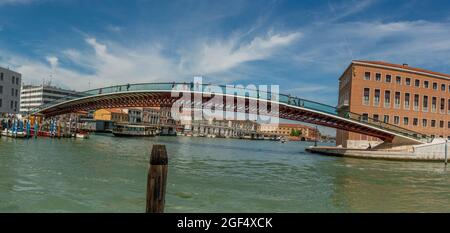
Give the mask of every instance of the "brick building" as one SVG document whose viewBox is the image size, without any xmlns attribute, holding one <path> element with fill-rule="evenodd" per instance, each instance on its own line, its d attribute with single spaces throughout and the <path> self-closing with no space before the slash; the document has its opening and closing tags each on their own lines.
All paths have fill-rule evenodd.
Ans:
<svg viewBox="0 0 450 233">
<path fill-rule="evenodd" d="M 289 137 L 293 131 L 293 130 L 300 131 L 301 133 L 299 137 L 303 140 L 314 141 L 312 140 L 320 139 L 320 133 L 316 128 L 300 124 L 295 124 L 281 123 L 279 124 L 261 124 L 260 128 L 259 133 L 263 134 L 270 134 L 278 136 Z"/>
<path fill-rule="evenodd" d="M 360 114 L 364 120 L 387 123 L 433 137 L 450 137 L 450 75 L 430 71 L 411 67 L 406 64 L 401 65 L 375 61 L 362 61 L 354 60 L 348 67 L 339 79 L 339 94 L 338 109 L 343 112 L 348 111 Z M 367 147 L 369 143 L 373 146 L 382 142 L 378 139 L 352 132 L 337 130 L 336 144 L 351 148 Z"/>
<path fill-rule="evenodd" d="M 95 111 L 94 114 L 94 120 L 111 121 L 118 123 L 124 123 L 129 121 L 128 114 L 127 112 L 121 109 L 115 108 L 113 109 L 100 109 Z"/>
</svg>

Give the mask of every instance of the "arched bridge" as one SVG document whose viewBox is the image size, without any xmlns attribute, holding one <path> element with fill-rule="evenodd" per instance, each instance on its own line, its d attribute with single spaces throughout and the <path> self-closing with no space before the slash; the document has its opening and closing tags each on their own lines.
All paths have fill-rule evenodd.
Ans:
<svg viewBox="0 0 450 233">
<path fill-rule="evenodd" d="M 32 114 L 41 114 L 48 117 L 69 113 L 106 108 L 151 107 L 169 107 L 178 101 L 195 108 L 201 108 L 213 98 L 218 99 L 223 98 L 223 103 L 232 104 L 231 111 L 244 113 L 255 112 L 262 115 L 275 115 L 282 119 L 298 121 L 359 133 L 379 138 L 384 141 L 403 144 L 419 144 L 424 143 L 428 140 L 427 136 L 396 126 L 350 112 L 340 112 L 335 107 L 287 95 L 258 90 L 247 92 L 240 88 L 225 86 L 214 86 L 201 84 L 185 83 L 144 83 L 142 84 L 132 84 L 113 86 L 91 90 L 80 93 L 75 96 L 67 96 L 56 101 L 42 106 L 38 109 L 34 110 Z M 261 106 L 268 106 L 269 110 L 274 110 L 276 105 L 278 111 L 261 111 Z M 188 101 L 182 100 L 182 96 L 193 95 Z M 230 106 L 218 106 L 229 111 Z M 238 102 L 246 104 L 240 106 Z M 279 98 L 274 98 L 275 94 Z"/>
</svg>

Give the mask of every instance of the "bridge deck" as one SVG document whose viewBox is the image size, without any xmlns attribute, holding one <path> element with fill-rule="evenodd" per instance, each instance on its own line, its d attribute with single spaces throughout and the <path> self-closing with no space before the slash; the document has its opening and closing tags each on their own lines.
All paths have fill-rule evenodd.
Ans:
<svg viewBox="0 0 450 233">
<path fill-rule="evenodd" d="M 193 108 L 201 108 L 213 98 L 222 97 L 224 102 L 232 100 L 233 106 L 219 106 L 219 110 L 250 113 L 255 112 L 267 115 L 278 116 L 283 119 L 300 121 L 377 137 L 385 141 L 392 142 L 395 137 L 399 137 L 413 144 L 418 144 L 430 139 L 426 136 L 419 133 L 363 116 L 359 114 L 348 112 L 341 112 L 335 107 L 287 95 L 258 90 L 251 90 L 229 86 L 214 86 L 202 84 L 184 83 L 146 83 L 142 84 L 121 85 L 95 89 L 81 93 L 84 97 L 67 96 L 56 101 L 40 107 L 32 112 L 47 116 L 51 116 L 83 110 L 92 110 L 102 108 L 151 107 L 172 106 L 180 97 L 172 93 L 192 94 L 191 101 L 186 104 Z M 279 106 L 278 112 L 261 113 L 258 107 L 262 105 Z M 244 107 L 237 105 L 238 101 L 244 101 Z M 201 94 L 200 100 L 196 100 L 195 94 Z"/>
</svg>

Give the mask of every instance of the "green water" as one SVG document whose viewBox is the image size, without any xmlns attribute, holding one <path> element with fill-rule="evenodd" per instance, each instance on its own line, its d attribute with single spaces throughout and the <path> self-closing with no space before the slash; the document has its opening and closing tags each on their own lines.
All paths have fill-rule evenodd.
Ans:
<svg viewBox="0 0 450 233">
<path fill-rule="evenodd" d="M 305 153 L 304 148 L 312 144 L 301 142 L 291 142 L 284 144 L 278 142 L 184 137 L 118 138 L 108 135 L 92 135 L 89 140 L 59 139 L 16 140 L 4 137 L 0 139 L 0 212 L 144 212 L 147 172 L 150 151 L 153 144 L 166 144 L 169 155 L 169 172 L 165 212 L 406 212 L 450 212 L 450 172 L 440 163 L 394 162 L 327 157 Z"/>
</svg>

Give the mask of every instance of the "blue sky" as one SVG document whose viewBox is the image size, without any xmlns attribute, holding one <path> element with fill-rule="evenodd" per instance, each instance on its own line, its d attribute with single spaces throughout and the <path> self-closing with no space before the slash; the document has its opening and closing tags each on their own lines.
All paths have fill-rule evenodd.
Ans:
<svg viewBox="0 0 450 233">
<path fill-rule="evenodd" d="M 9 67 L 22 73 L 24 83 L 35 84 L 51 79 L 53 84 L 78 90 L 130 82 L 191 81 L 194 75 L 203 75 L 208 82 L 224 84 L 279 84 L 282 92 L 333 105 L 337 102 L 337 79 L 352 59 L 366 59 L 402 63 L 450 74 L 450 4 L 445 1 L 394 1 L 372 0 L 350 1 L 285 1 L 281 0 L 225 1 L 86 1 L 64 0 L 0 0 L 0 66 Z"/>
</svg>

